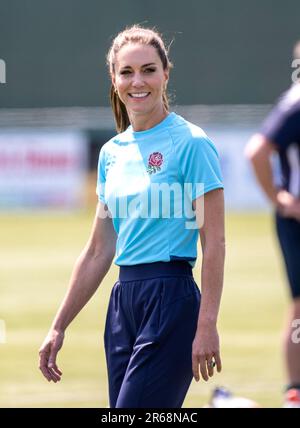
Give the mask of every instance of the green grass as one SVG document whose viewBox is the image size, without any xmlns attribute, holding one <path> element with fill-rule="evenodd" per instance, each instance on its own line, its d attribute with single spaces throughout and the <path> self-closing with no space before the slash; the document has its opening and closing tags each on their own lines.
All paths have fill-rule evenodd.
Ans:
<svg viewBox="0 0 300 428">
<path fill-rule="evenodd" d="M 68 329 L 64 346 L 59 355 L 58 362 L 64 373 L 62 381 L 58 384 L 49 384 L 41 375 L 38 369 L 38 350 L 67 287 L 72 267 L 88 237 L 93 219 L 93 212 L 79 214 L 53 215 L 1 215 L 0 223 L 0 319 L 5 320 L 7 332 L 7 344 L 0 344 L 0 407 L 108 407 L 107 379 L 103 341 L 104 323 L 110 290 L 118 275 L 117 267 L 113 265 L 96 294 Z M 281 339 L 283 320 L 288 301 L 284 275 L 270 217 L 263 214 L 239 215 L 228 215 L 226 224 L 227 248 L 225 282 L 219 324 L 223 365 L 223 371 L 207 383 L 193 381 L 183 407 L 200 407 L 208 402 L 211 392 L 216 385 L 228 386 L 234 393 L 257 400 L 262 406 L 277 407 L 281 405 L 284 376 L 281 352 Z M 198 285 L 200 276 L 200 258 L 193 272 Z"/>
</svg>

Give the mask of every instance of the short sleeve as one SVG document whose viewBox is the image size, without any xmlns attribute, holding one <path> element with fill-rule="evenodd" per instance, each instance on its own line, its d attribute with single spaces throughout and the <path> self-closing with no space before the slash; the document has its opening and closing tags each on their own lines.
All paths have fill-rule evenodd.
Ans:
<svg viewBox="0 0 300 428">
<path fill-rule="evenodd" d="M 102 147 L 99 154 L 98 164 L 97 175 L 97 180 L 96 193 L 98 196 L 98 200 L 105 204 L 105 184 L 106 180 L 105 173 L 105 153 L 103 147 Z"/>
<path fill-rule="evenodd" d="M 299 104 L 297 109 L 293 108 L 289 109 L 282 108 L 279 104 L 278 106 L 274 107 L 264 122 L 261 128 L 261 134 L 265 136 L 269 140 L 275 144 L 279 148 L 285 148 L 299 138 L 300 130 L 300 111 Z"/>
<path fill-rule="evenodd" d="M 208 137 L 203 132 L 203 136 L 198 136 L 191 138 L 186 142 L 176 146 L 176 152 L 179 165 L 181 171 L 184 179 L 184 183 L 189 183 L 192 190 L 192 200 L 193 200 L 212 190 L 219 188 L 224 188 L 219 159 L 217 151 L 214 145 Z"/>
</svg>

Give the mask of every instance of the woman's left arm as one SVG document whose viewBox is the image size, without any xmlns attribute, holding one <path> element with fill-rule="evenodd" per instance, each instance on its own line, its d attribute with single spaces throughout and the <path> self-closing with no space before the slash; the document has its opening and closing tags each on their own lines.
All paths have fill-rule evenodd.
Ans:
<svg viewBox="0 0 300 428">
<path fill-rule="evenodd" d="M 199 371 L 199 365 L 202 378 L 206 381 L 214 374 L 213 363 L 213 359 L 216 364 L 217 372 L 221 371 L 221 362 L 218 331 L 217 330 L 217 322 L 223 285 L 223 279 L 225 252 L 224 209 L 224 200 L 223 189 L 216 189 L 193 201 L 193 206 L 196 211 L 197 223 L 199 228 L 203 255 L 201 277 L 201 302 L 196 332 L 192 349 L 192 361 L 193 375 L 196 381 L 200 380 Z M 203 197 L 204 199 L 204 211 L 203 208 Z"/>
</svg>

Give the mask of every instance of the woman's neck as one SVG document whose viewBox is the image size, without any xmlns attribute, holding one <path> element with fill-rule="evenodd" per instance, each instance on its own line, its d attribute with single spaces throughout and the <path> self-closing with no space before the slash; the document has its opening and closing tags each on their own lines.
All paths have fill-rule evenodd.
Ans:
<svg viewBox="0 0 300 428">
<path fill-rule="evenodd" d="M 131 122 L 132 127 L 135 132 L 144 131 L 150 129 L 155 126 L 161 122 L 168 116 L 169 112 L 164 107 L 160 110 L 155 112 L 150 113 L 152 114 L 147 113 L 147 115 L 137 114 L 136 114 L 129 113 L 130 124 Z"/>
</svg>

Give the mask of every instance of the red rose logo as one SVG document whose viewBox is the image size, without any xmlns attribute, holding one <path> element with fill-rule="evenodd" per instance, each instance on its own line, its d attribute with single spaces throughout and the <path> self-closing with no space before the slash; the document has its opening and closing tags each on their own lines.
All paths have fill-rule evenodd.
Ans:
<svg viewBox="0 0 300 428">
<path fill-rule="evenodd" d="M 160 171 L 161 168 L 160 168 L 163 163 L 163 155 L 159 152 L 154 152 L 149 156 L 147 172 L 150 174 L 155 173 L 158 171 Z"/>
<path fill-rule="evenodd" d="M 149 165 L 159 167 L 161 166 L 163 162 L 163 158 L 162 154 L 158 152 L 153 152 L 149 157 Z"/>
</svg>

